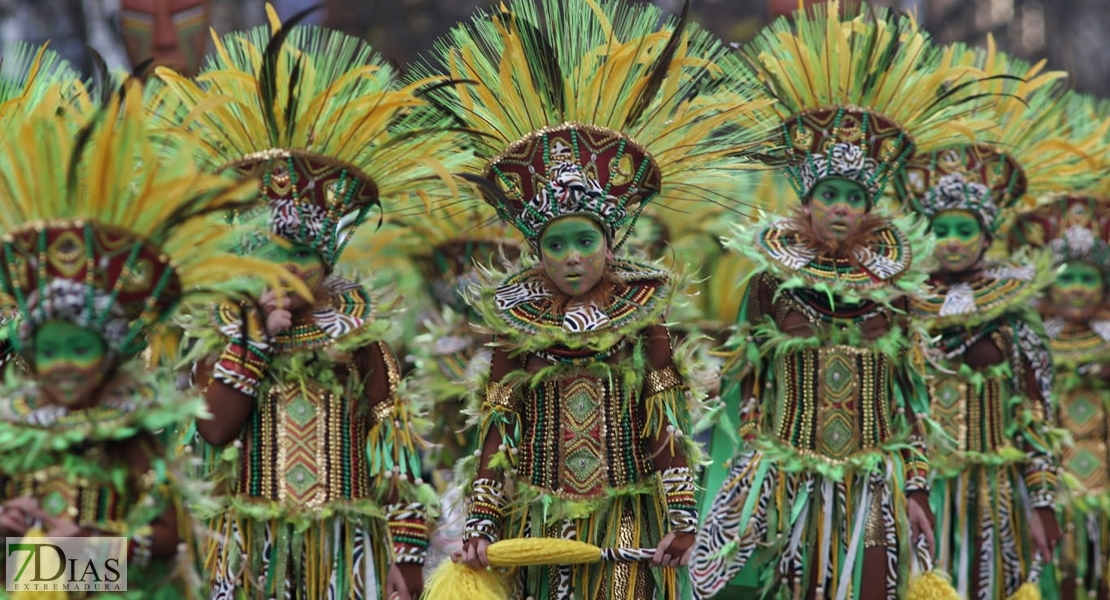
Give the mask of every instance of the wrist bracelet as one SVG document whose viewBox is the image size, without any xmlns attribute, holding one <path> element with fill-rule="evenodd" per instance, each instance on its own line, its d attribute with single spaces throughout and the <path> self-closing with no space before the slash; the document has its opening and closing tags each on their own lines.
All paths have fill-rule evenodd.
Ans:
<svg viewBox="0 0 1110 600">
<path fill-rule="evenodd" d="M 677 533 L 696 533 L 698 521 L 695 496 L 695 487 L 692 470 L 688 467 L 677 467 L 664 470 L 661 477 L 667 505 L 668 521 L 671 531 Z"/>
<path fill-rule="evenodd" d="M 504 514 L 503 510 L 507 502 L 503 483 L 490 479 L 481 478 L 475 480 L 472 486 L 469 502 L 469 508 L 468 517 L 464 526 L 464 541 L 473 538 L 484 538 L 492 543 L 498 541 Z"/>
<path fill-rule="evenodd" d="M 149 565 L 152 557 L 152 546 L 153 542 L 152 529 L 150 525 L 145 525 L 138 528 L 134 535 L 129 538 L 128 547 L 128 559 L 130 564 L 142 568 Z"/>
<path fill-rule="evenodd" d="M 424 564 L 429 540 L 426 510 L 422 503 L 396 503 L 388 506 L 388 527 L 394 550 L 394 561 L 399 564 Z"/>
<path fill-rule="evenodd" d="M 267 345 L 251 341 L 244 344 L 236 342 L 229 343 L 218 359 L 213 371 L 213 379 L 229 386 L 253 398 L 257 396 L 266 367 L 269 361 Z"/>
</svg>

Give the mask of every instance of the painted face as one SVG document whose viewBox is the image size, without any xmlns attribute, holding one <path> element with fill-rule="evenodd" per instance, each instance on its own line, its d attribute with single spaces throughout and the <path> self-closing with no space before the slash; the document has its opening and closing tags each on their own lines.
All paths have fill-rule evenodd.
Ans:
<svg viewBox="0 0 1110 600">
<path fill-rule="evenodd" d="M 67 321 L 48 321 L 38 328 L 33 337 L 33 364 L 40 388 L 48 399 L 57 404 L 73 409 L 91 407 L 94 400 L 93 395 L 103 382 L 106 375 L 108 358 L 107 347 L 103 339 L 97 334 Z"/>
<path fill-rule="evenodd" d="M 301 279 L 309 290 L 318 290 L 326 276 L 326 269 L 323 261 L 315 249 L 307 245 L 291 243 L 284 240 L 272 240 L 260 250 L 260 257 L 271 262 L 282 265 L 291 273 Z M 293 310 L 304 307 L 310 300 L 292 293 L 290 305 Z"/>
<path fill-rule="evenodd" d="M 1069 262 L 1049 290 L 1049 298 L 1056 309 L 1069 319 L 1085 320 L 1094 314 L 1102 305 L 1104 298 L 1104 280 L 1099 270 L 1091 264 L 1080 262 Z"/>
<path fill-rule="evenodd" d="M 861 221 L 869 210 L 865 188 L 860 183 L 840 178 L 827 178 L 818 182 L 812 190 L 808 205 L 814 231 L 828 241 L 841 241 L 849 238 L 859 231 Z"/>
<path fill-rule="evenodd" d="M 572 216 L 558 219 L 548 225 L 541 234 L 540 243 L 541 265 L 558 290 L 567 296 L 575 297 L 590 292 L 603 277 L 606 261 L 609 254 L 604 233 L 599 225 L 587 217 Z"/>
<path fill-rule="evenodd" d="M 121 21 L 123 38 L 129 58 L 134 65 L 149 59 L 154 59 L 153 65 L 164 65 L 190 77 L 196 75 L 205 52 L 207 27 L 209 14 L 208 0 L 121 0 Z"/>
<path fill-rule="evenodd" d="M 937 240 L 934 253 L 942 272 L 956 273 L 968 270 L 978 264 L 989 242 L 981 224 L 974 214 L 965 210 L 952 210 L 941 212 L 933 217 L 931 225 Z"/>
</svg>

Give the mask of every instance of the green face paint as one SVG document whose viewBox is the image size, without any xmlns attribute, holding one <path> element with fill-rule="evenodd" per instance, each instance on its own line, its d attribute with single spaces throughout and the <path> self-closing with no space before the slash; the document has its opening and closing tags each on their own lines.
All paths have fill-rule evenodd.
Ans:
<svg viewBox="0 0 1110 600">
<path fill-rule="evenodd" d="M 823 238 L 830 241 L 840 241 L 850 238 L 858 232 L 862 219 L 869 211 L 866 190 L 862 185 L 854 181 L 836 177 L 820 180 L 814 187 L 809 198 L 808 205 L 814 230 Z"/>
<path fill-rule="evenodd" d="M 941 212 L 932 218 L 931 227 L 937 241 L 934 254 L 942 271 L 952 273 L 963 272 L 978 264 L 988 244 L 988 239 L 979 220 L 972 212 L 965 210 L 951 210 Z"/>
<path fill-rule="evenodd" d="M 558 219 L 548 225 L 543 232 L 540 239 L 541 266 L 560 292 L 571 297 L 579 296 L 592 290 L 603 277 L 608 250 L 604 234 L 600 226 L 588 217 L 572 216 Z"/>
<path fill-rule="evenodd" d="M 1063 313 L 1066 317 L 1077 320 L 1085 320 L 1094 314 L 1102 305 L 1104 298 L 1104 280 L 1100 271 L 1093 265 L 1082 262 L 1069 262 L 1058 276 L 1049 291 L 1049 298 L 1055 308 Z"/>
<path fill-rule="evenodd" d="M 48 321 L 38 328 L 33 337 L 33 354 L 34 368 L 41 389 L 51 401 L 70 408 L 90 407 L 95 399 L 91 397 L 103 381 L 106 374 L 107 345 L 97 333 L 66 321 Z"/>
<path fill-rule="evenodd" d="M 286 270 L 300 278 L 309 290 L 317 290 L 326 275 L 325 265 L 319 254 L 315 249 L 308 245 L 292 243 L 285 240 L 276 239 L 270 241 L 259 250 L 259 257 L 271 262 L 284 266 Z"/>
</svg>

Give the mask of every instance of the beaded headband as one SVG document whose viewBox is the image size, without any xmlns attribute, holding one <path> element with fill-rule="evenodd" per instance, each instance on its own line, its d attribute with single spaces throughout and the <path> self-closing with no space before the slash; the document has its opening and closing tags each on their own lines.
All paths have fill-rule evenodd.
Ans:
<svg viewBox="0 0 1110 600">
<path fill-rule="evenodd" d="M 846 107 L 834 107 L 806 112 L 787 119 L 782 126 L 785 142 L 797 159 L 786 170 L 800 198 L 807 199 L 818 182 L 824 178 L 837 177 L 857 182 L 865 188 L 872 202 L 880 196 L 891 176 L 913 152 L 913 141 L 898 125 L 880 115 Z"/>
</svg>

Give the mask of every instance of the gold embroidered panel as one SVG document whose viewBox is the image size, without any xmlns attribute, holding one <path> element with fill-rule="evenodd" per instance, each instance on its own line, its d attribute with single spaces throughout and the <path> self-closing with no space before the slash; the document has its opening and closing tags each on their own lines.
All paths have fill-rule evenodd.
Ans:
<svg viewBox="0 0 1110 600">
<path fill-rule="evenodd" d="M 1083 388 L 1079 388 L 1066 395 L 1058 395 L 1060 425 L 1071 433 L 1074 443 L 1071 447 L 1065 447 L 1062 453 L 1061 465 L 1078 479 L 1091 492 L 1105 492 L 1110 486 L 1110 458 L 1107 453 L 1107 422 L 1108 414 L 1103 399 L 1105 392 Z"/>
<path fill-rule="evenodd" d="M 60 464 L 34 473 L 14 477 L 7 482 L 6 497 L 11 498 L 26 495 L 33 496 L 39 500 L 40 505 L 48 514 L 67 517 L 79 525 L 113 533 L 123 533 L 127 531 L 126 518 L 135 501 L 130 492 L 122 494 L 109 484 L 95 482 L 82 478 L 70 478 Z"/>
<path fill-rule="evenodd" d="M 845 459 L 862 450 L 879 446 L 889 437 L 894 396 L 892 388 L 893 368 L 889 358 L 877 352 L 846 346 L 833 346 L 824 348 L 802 349 L 785 355 L 774 365 L 777 384 L 777 401 L 770 406 L 775 436 L 789 445 L 835 460 Z"/>
<path fill-rule="evenodd" d="M 930 414 L 957 443 L 957 449 L 962 452 L 994 452 L 1011 445 L 1005 433 L 1012 419 L 1011 411 L 1005 406 L 1012 392 L 1008 377 L 986 377 L 980 387 L 959 376 L 937 373 L 929 382 Z"/>
<path fill-rule="evenodd" d="M 607 488 L 620 488 L 637 482 L 652 471 L 645 442 L 640 435 L 644 418 L 637 401 L 624 406 L 622 398 L 625 392 L 620 382 L 582 375 L 546 381 L 537 387 L 526 390 L 522 413 L 523 431 L 521 446 L 520 478 L 534 486 L 568 498 L 583 499 L 604 497 Z"/>
<path fill-rule="evenodd" d="M 310 385 L 303 387 L 292 384 L 271 387 L 254 409 L 241 437 L 243 446 L 240 456 L 240 473 L 236 489 L 238 494 L 279 502 L 288 508 L 296 510 L 319 510 L 331 502 L 368 497 L 370 484 L 365 444 L 369 426 L 369 414 L 357 413 L 350 400 Z"/>
</svg>

